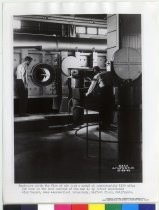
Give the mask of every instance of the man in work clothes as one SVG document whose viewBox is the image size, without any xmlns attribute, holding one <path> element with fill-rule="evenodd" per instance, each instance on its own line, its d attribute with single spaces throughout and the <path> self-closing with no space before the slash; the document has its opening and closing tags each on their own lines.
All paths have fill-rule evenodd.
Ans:
<svg viewBox="0 0 159 210">
<path fill-rule="evenodd" d="M 97 109 L 99 110 L 99 114 L 101 123 L 101 128 L 107 130 L 111 129 L 110 128 L 110 124 L 112 123 L 113 117 L 113 109 L 114 105 L 113 92 L 113 84 L 111 72 L 101 71 L 101 69 L 97 66 L 96 65 L 93 69 L 95 76 L 94 76 L 90 86 L 86 94 L 86 96 L 91 96 L 96 98 L 98 105 Z"/>
<path fill-rule="evenodd" d="M 26 116 L 27 109 L 28 95 L 28 80 L 27 73 L 28 67 L 30 64 L 32 60 L 33 59 L 29 56 L 27 56 L 26 58 L 25 56 L 24 62 L 18 65 L 16 72 L 16 83 L 17 91 L 19 99 L 19 115 L 22 116 Z"/>
</svg>

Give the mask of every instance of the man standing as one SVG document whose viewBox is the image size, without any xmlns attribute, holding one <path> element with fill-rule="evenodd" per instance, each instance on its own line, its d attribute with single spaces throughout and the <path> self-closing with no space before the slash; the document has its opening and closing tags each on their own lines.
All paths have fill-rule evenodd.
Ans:
<svg viewBox="0 0 159 210">
<path fill-rule="evenodd" d="M 105 130 L 109 130 L 110 128 L 110 124 L 112 123 L 113 115 L 114 102 L 113 95 L 113 84 L 111 72 L 101 71 L 101 69 L 97 66 L 96 65 L 93 69 L 95 76 L 94 76 L 90 86 L 86 94 L 86 96 L 95 96 L 98 103 L 98 107 L 101 124 L 101 128 Z M 95 92 L 94 93 L 94 94 L 91 93 Z"/>
<path fill-rule="evenodd" d="M 19 115 L 22 116 L 26 116 L 27 109 L 28 95 L 28 80 L 27 73 L 28 67 L 33 59 L 29 56 L 27 56 L 26 58 L 25 56 L 24 62 L 22 64 L 18 65 L 16 73 L 16 83 L 17 91 L 19 99 Z"/>
</svg>

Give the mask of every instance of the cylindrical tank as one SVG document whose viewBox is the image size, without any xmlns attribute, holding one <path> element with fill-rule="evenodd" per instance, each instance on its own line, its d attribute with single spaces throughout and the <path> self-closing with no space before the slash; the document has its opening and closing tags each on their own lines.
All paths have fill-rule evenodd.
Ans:
<svg viewBox="0 0 159 210">
<path fill-rule="evenodd" d="M 141 76 L 137 79 L 138 80 L 126 85 L 122 85 L 118 87 L 118 133 L 119 141 L 122 142 L 127 141 L 132 142 L 136 142 L 141 141 L 142 121 L 142 111 L 141 106 L 142 102 L 141 83 Z"/>
<path fill-rule="evenodd" d="M 125 48 L 120 50 L 115 53 L 114 58 L 114 70 L 118 78 L 118 118 L 118 129 L 119 151 L 119 158 L 120 162 L 125 163 L 125 162 L 135 164 L 136 166 L 140 165 L 141 161 L 141 151 L 142 129 L 142 111 L 141 107 L 142 101 L 142 93 L 141 88 L 142 90 L 141 80 L 142 82 L 141 75 L 141 57 L 139 53 L 134 49 L 129 48 Z"/>
<path fill-rule="evenodd" d="M 39 48 L 43 50 L 65 51 L 68 50 L 92 51 L 94 50 L 98 52 L 106 52 L 107 46 L 107 41 L 102 39 L 96 39 L 76 38 L 68 38 L 62 37 L 64 38 L 50 36 L 42 35 L 27 34 L 21 33 L 15 33 L 14 36 L 14 47 L 21 48 Z"/>
</svg>

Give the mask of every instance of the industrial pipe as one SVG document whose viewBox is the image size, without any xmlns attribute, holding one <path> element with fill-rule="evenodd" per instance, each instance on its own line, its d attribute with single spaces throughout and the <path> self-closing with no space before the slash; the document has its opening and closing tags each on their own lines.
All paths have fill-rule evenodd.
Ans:
<svg viewBox="0 0 159 210">
<path fill-rule="evenodd" d="M 15 33 L 14 36 L 14 47 L 19 48 L 39 48 L 42 50 L 47 50 L 62 51 L 71 50 L 88 51 L 92 51 L 94 50 L 98 52 L 106 52 L 107 46 L 107 40 L 98 39 L 78 38 L 62 38 L 50 36 L 42 35 L 38 35 L 22 33 Z"/>
</svg>

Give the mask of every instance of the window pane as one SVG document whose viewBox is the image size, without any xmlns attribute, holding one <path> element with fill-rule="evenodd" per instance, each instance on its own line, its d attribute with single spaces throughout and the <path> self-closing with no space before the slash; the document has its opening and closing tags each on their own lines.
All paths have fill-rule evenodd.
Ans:
<svg viewBox="0 0 159 210">
<path fill-rule="evenodd" d="M 87 30 L 87 34 L 97 34 L 97 28 L 92 28 L 88 27 Z"/>
<path fill-rule="evenodd" d="M 86 34 L 84 33 L 86 33 L 86 28 L 84 27 L 76 27 L 76 33 Z"/>
<path fill-rule="evenodd" d="M 16 29 L 21 29 L 21 21 L 19 20 L 14 20 L 13 23 L 13 28 Z"/>
<path fill-rule="evenodd" d="M 101 35 L 106 35 L 107 33 L 107 29 L 105 28 L 98 28 L 98 34 Z"/>
</svg>

